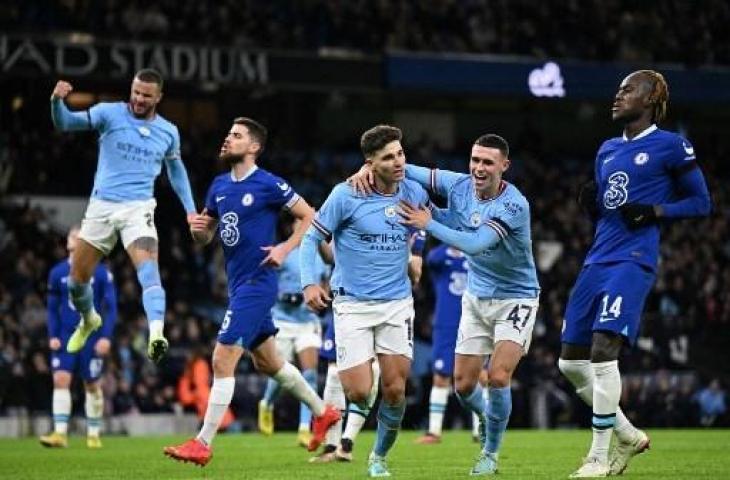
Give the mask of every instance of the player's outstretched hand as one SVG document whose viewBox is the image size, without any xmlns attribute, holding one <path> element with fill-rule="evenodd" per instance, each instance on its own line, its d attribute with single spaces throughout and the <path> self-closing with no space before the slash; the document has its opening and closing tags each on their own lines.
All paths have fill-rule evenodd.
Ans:
<svg viewBox="0 0 730 480">
<path fill-rule="evenodd" d="M 277 268 L 281 266 L 288 255 L 288 251 L 283 242 L 275 246 L 265 246 L 260 248 L 268 253 L 259 265 L 269 265 Z"/>
<path fill-rule="evenodd" d="M 94 347 L 95 353 L 99 356 L 106 356 L 110 349 L 110 342 L 108 338 L 100 338 L 96 343 Z"/>
<path fill-rule="evenodd" d="M 55 337 L 49 339 L 49 346 L 50 350 L 55 351 L 59 350 L 61 347 L 61 342 L 59 338 Z"/>
<path fill-rule="evenodd" d="M 61 80 L 59 80 L 55 86 L 52 94 L 52 98 L 56 98 L 65 99 L 68 95 L 73 90 L 73 86 L 68 82 Z"/>
<path fill-rule="evenodd" d="M 318 312 L 326 308 L 331 299 L 324 288 L 320 285 L 316 284 L 312 284 L 307 286 L 303 291 L 304 301 L 308 307 L 314 311 Z"/>
<path fill-rule="evenodd" d="M 430 210 L 421 206 L 415 206 L 403 200 L 399 201 L 399 208 L 398 213 L 402 218 L 401 223 L 419 229 L 425 229 L 427 224 L 431 221 L 432 215 Z"/>
<path fill-rule="evenodd" d="M 368 164 L 364 164 L 359 171 L 346 179 L 346 181 L 355 191 L 358 195 L 367 195 L 373 192 L 374 180 L 372 170 Z"/>
</svg>

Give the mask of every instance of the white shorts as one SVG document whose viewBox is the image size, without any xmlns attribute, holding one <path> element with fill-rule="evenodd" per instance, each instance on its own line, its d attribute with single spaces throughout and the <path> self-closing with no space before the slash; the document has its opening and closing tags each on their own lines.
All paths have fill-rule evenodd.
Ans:
<svg viewBox="0 0 730 480">
<path fill-rule="evenodd" d="M 403 355 L 412 360 L 413 355 L 413 332 L 414 310 L 412 297 L 389 301 L 367 301 L 343 300 L 339 297 L 333 301 L 334 322 L 337 353 L 337 366 L 339 371 L 347 370 L 375 358 L 376 354 Z"/>
<path fill-rule="evenodd" d="M 278 351 L 286 361 L 292 362 L 296 354 L 306 349 L 311 348 L 319 349 L 322 345 L 321 334 L 321 325 L 318 321 L 314 322 L 299 323 L 282 321 L 274 319 L 274 324 L 279 330 L 275 338 Z"/>
<path fill-rule="evenodd" d="M 97 199 L 90 199 L 82 224 L 79 237 L 99 250 L 105 255 L 109 254 L 117 243 L 118 236 L 121 236 L 122 242 L 125 249 L 136 239 L 144 237 L 158 238 L 154 222 L 154 213 L 156 206 L 156 199 L 124 202 L 113 202 Z"/>
<path fill-rule="evenodd" d="M 529 349 L 539 303 L 539 298 L 509 299 L 480 299 L 466 291 L 462 298 L 462 312 L 457 337 L 455 353 L 473 355 L 488 355 L 492 353 L 497 342 L 506 340 L 515 342 L 523 348 L 524 355 Z"/>
</svg>

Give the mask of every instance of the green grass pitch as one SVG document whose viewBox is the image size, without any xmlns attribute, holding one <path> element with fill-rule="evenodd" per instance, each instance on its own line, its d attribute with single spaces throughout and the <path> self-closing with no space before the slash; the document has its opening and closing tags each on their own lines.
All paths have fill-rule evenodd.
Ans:
<svg viewBox="0 0 730 480">
<path fill-rule="evenodd" d="M 87 450 L 84 437 L 72 437 L 68 449 L 45 449 L 34 439 L 0 439 L 0 479 L 29 480 L 155 479 L 296 479 L 357 479 L 366 477 L 365 461 L 374 437 L 373 432 L 367 431 L 359 437 L 355 449 L 356 460 L 350 464 L 308 464 L 309 453 L 295 445 L 295 434 L 281 433 L 268 438 L 254 433 L 221 435 L 215 440 L 213 461 L 204 468 L 172 461 L 161 454 L 163 446 L 183 441 L 184 437 L 105 437 L 103 450 Z M 624 476 L 628 479 L 730 479 L 730 430 L 655 430 L 649 431 L 652 441 L 651 450 L 635 458 Z M 590 431 L 549 431 L 520 430 L 507 432 L 501 457 L 499 479 L 564 479 L 577 468 L 590 443 Z M 419 432 L 402 432 L 389 458 L 390 469 L 394 479 L 426 479 L 443 480 L 467 477 L 477 451 L 468 432 L 446 432 L 442 444 L 427 446 L 413 444 Z"/>
</svg>

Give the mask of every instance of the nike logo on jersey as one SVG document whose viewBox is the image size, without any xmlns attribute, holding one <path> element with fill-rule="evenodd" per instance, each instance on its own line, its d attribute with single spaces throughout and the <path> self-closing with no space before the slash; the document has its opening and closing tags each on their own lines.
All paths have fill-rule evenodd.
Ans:
<svg viewBox="0 0 730 480">
<path fill-rule="evenodd" d="M 287 183 L 278 183 L 277 181 L 277 186 L 283 191 L 285 191 L 289 189 L 289 187 Z"/>
<path fill-rule="evenodd" d="M 615 320 L 615 318 L 611 317 L 605 317 L 601 316 L 600 318 L 599 316 L 599 323 L 604 323 L 606 322 Z"/>
<path fill-rule="evenodd" d="M 218 203 L 226 198 L 226 196 L 217 196 L 215 197 L 216 203 Z"/>
<path fill-rule="evenodd" d="M 614 156 L 610 156 L 602 161 L 604 165 L 608 163 L 614 159 Z"/>
</svg>

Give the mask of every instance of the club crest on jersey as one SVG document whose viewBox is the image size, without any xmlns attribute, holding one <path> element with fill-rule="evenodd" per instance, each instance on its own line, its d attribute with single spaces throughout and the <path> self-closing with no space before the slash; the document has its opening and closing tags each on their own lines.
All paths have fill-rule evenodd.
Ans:
<svg viewBox="0 0 730 480">
<path fill-rule="evenodd" d="M 242 198 L 242 205 L 245 206 L 249 206 L 253 204 L 254 198 L 252 194 L 250 193 L 246 193 Z"/>
<path fill-rule="evenodd" d="M 649 159 L 649 157 L 648 153 L 644 152 L 639 152 L 634 158 L 634 163 L 637 165 L 643 165 L 647 163 Z"/>
<path fill-rule="evenodd" d="M 475 228 L 477 228 L 481 223 L 481 216 L 479 212 L 475 212 L 471 214 L 470 219 L 470 225 Z"/>
<path fill-rule="evenodd" d="M 149 128 L 145 126 L 141 126 L 137 128 L 139 132 L 142 137 L 149 137 L 151 134 L 151 132 Z"/>
<path fill-rule="evenodd" d="M 384 213 L 386 217 L 390 218 L 395 217 L 396 213 L 396 209 L 395 206 L 391 205 L 389 205 L 384 209 Z"/>
</svg>

